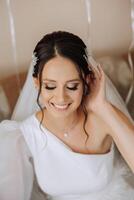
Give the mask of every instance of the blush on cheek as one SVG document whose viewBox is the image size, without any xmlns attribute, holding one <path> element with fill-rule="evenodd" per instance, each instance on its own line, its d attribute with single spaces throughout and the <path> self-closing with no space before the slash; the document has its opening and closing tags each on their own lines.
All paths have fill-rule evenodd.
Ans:
<svg viewBox="0 0 134 200">
<path fill-rule="evenodd" d="M 74 100 L 77 105 L 81 105 L 80 104 L 82 100 L 82 95 L 80 94 L 78 94 L 75 98 Z"/>
<path fill-rule="evenodd" d="M 44 96 L 41 92 L 39 99 L 41 104 L 42 104 L 46 105 L 47 101 L 48 97 L 47 99 L 46 95 Z"/>
</svg>

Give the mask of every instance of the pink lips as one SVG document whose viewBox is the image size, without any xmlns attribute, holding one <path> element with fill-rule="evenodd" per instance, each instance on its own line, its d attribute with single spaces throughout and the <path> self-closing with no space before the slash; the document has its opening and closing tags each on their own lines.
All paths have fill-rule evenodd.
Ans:
<svg viewBox="0 0 134 200">
<path fill-rule="evenodd" d="M 61 105 L 52 103 L 51 104 L 55 109 L 59 111 L 63 111 L 67 109 L 68 108 L 70 104 L 65 104 Z"/>
</svg>

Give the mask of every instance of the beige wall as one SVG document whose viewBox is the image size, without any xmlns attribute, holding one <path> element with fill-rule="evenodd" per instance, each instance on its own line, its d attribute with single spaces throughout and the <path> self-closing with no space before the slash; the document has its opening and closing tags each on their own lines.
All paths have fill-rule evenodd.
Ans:
<svg viewBox="0 0 134 200">
<path fill-rule="evenodd" d="M 37 41 L 45 34 L 52 31 L 60 29 L 70 31 L 77 34 L 82 37 L 85 42 L 87 42 L 87 37 L 88 29 L 86 8 L 84 0 L 37 0 L 39 1 L 31 0 L 22 0 L 24 1 L 16 0 L 11 0 L 11 11 L 13 15 L 15 31 L 16 53 L 16 62 L 14 58 L 15 50 L 12 46 L 13 41 L 11 35 L 10 23 L 9 18 L 9 10 L 5 0 L 1 0 L 0 13 L 0 79 L 14 73 L 28 69 L 29 64 L 31 57 L 32 51 Z M 91 24 L 90 28 L 91 40 L 91 46 L 94 54 L 97 56 L 103 55 L 120 54 L 127 52 L 131 39 L 131 31 L 130 8 L 130 0 L 91 0 Z"/>
</svg>

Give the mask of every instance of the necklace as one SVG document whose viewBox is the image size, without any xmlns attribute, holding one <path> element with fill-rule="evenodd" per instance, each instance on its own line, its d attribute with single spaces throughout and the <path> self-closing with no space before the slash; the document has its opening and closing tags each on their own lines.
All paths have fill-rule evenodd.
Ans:
<svg viewBox="0 0 134 200">
<path fill-rule="evenodd" d="M 75 127 L 79 120 L 77 116 L 78 116 L 78 112 L 77 115 L 73 121 L 71 127 L 67 128 L 69 129 L 65 129 L 61 132 L 64 134 L 62 134 L 64 138 L 68 138 L 70 135 L 70 133 L 69 132 Z M 46 120 L 45 125 L 45 127 L 49 130 L 50 130 L 47 126 L 47 122 L 48 120 Z M 51 121 L 49 121 L 49 122 L 50 122 Z M 48 122 L 48 124 L 49 124 L 49 123 Z"/>
<path fill-rule="evenodd" d="M 69 133 L 76 125 L 78 121 L 77 118 L 77 116 L 72 123 L 71 127 L 66 130 L 65 131 L 63 134 L 64 137 L 67 138 L 68 138 L 70 134 Z"/>
</svg>

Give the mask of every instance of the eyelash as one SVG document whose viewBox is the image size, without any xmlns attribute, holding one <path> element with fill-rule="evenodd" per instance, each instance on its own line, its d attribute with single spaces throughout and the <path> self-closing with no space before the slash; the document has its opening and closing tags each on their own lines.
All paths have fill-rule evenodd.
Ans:
<svg viewBox="0 0 134 200">
<path fill-rule="evenodd" d="M 51 87 L 45 86 L 45 89 L 50 90 L 52 90 L 56 88 L 57 87 Z M 79 88 L 76 86 L 71 88 L 67 87 L 67 89 L 72 90 L 77 90 Z"/>
</svg>

